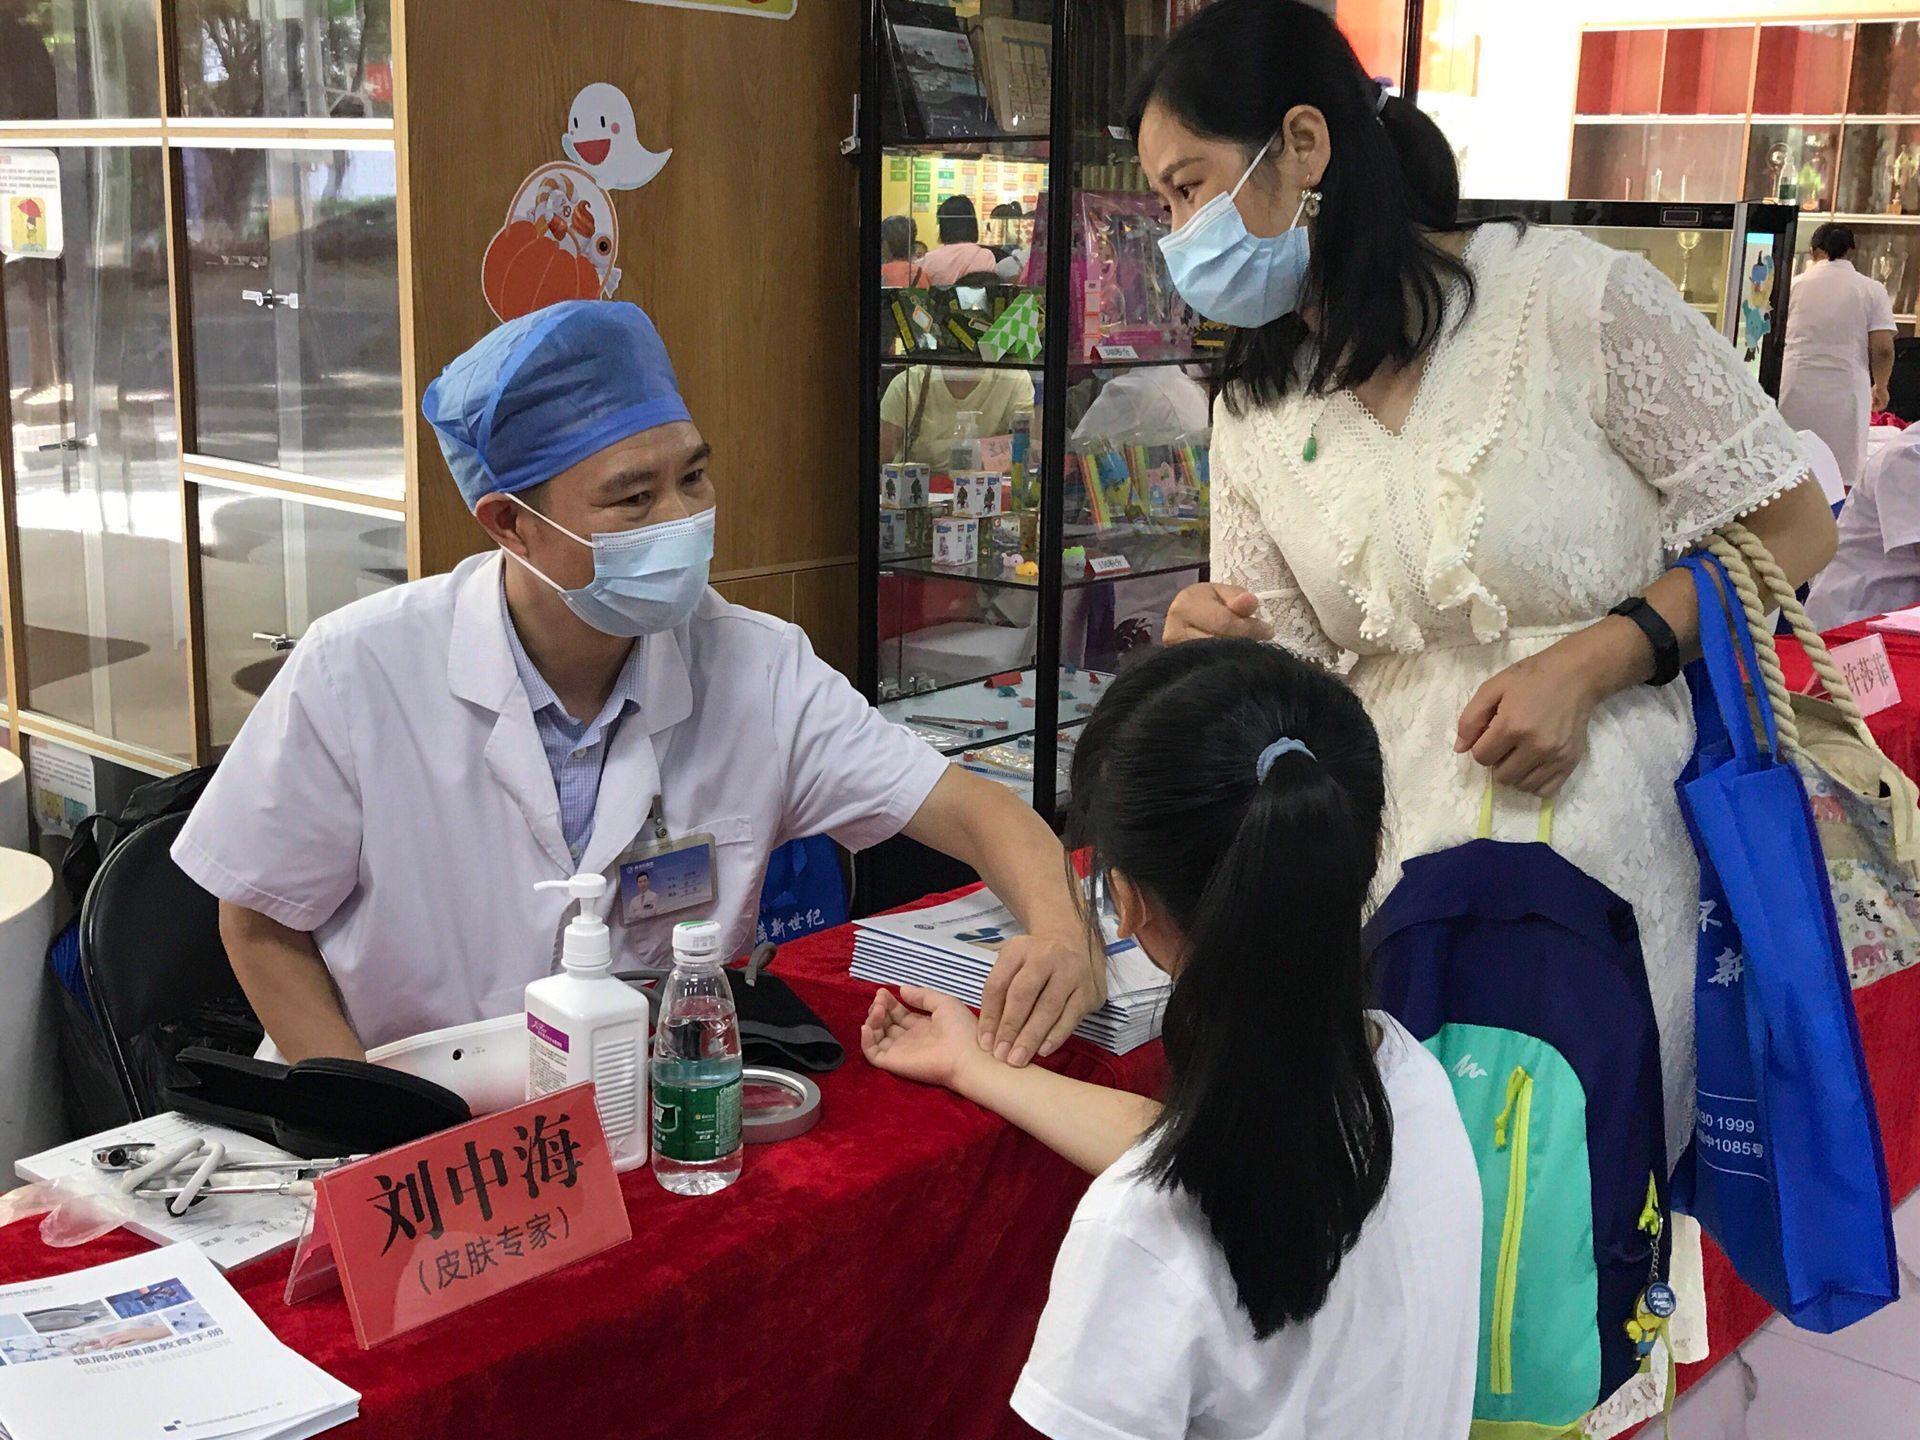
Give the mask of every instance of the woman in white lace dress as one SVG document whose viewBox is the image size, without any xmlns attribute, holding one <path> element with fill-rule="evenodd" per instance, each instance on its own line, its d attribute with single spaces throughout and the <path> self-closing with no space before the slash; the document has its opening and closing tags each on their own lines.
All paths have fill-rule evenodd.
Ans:
<svg viewBox="0 0 1920 1440">
<path fill-rule="evenodd" d="M 1661 1031 L 1670 1159 L 1689 1139 L 1693 1094 L 1693 987 L 1698 872 L 1672 789 L 1694 740 L 1685 685 L 1646 683 L 1698 634 L 1691 577 L 1667 565 L 1716 526 L 1743 517 L 1798 584 L 1826 563 L 1834 546 L 1832 519 L 1788 428 L 1727 343 L 1647 261 L 1566 232 L 1503 223 L 1457 226 L 1458 176 L 1445 138 L 1414 107 L 1380 92 L 1319 12 L 1288 0 L 1219 0 L 1176 35 L 1143 79 L 1135 112 L 1141 162 L 1177 228 L 1165 251 L 1175 284 L 1201 312 L 1235 326 L 1216 409 L 1212 456 L 1213 582 L 1184 591 L 1168 616 L 1168 638 L 1258 634 L 1332 666 L 1353 655 L 1351 678 L 1383 736 L 1394 809 L 1385 884 L 1405 859 L 1472 839 L 1489 773 L 1501 787 L 1499 835 L 1531 839 L 1533 797 L 1555 797 L 1554 846 L 1635 907 Z M 1675 1349 L 1692 1359 L 1703 1327 L 1675 1325 Z M 1640 1404 L 1621 1403 L 1593 1428 L 1609 1434 Z M 1641 596 L 1645 623 L 1608 612 Z"/>
</svg>

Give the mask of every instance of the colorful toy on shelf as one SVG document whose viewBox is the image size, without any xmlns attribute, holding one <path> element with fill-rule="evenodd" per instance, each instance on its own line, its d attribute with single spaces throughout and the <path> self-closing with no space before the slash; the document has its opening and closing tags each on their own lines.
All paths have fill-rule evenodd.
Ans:
<svg viewBox="0 0 1920 1440">
<path fill-rule="evenodd" d="M 977 344 L 980 355 L 985 359 L 997 361 L 1010 359 L 1031 362 L 1040 359 L 1044 329 L 1044 314 L 1040 293 L 1028 292 L 1013 300 L 979 337 Z"/>
<path fill-rule="evenodd" d="M 973 568 L 978 564 L 978 521 L 974 517 L 950 516 L 935 520 L 933 526 L 933 564 L 938 567 Z"/>
<path fill-rule="evenodd" d="M 1083 359 L 1150 359 L 1185 353 L 1191 339 L 1191 314 L 1170 283 L 1158 245 L 1169 229 L 1162 205 L 1154 195 L 1134 192 L 1084 191 L 1075 196 L 1078 218 L 1070 284 L 1076 299 L 1074 350 Z"/>
</svg>

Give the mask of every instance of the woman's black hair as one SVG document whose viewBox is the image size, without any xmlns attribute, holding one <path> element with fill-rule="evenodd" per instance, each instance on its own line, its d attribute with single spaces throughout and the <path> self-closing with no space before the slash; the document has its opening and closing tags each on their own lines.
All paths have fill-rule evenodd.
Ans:
<svg viewBox="0 0 1920 1440">
<path fill-rule="evenodd" d="M 1847 226 L 1831 222 L 1826 222 L 1817 227 L 1809 241 L 1810 248 L 1818 250 L 1831 259 L 1844 259 L 1857 247 L 1853 231 Z"/>
<path fill-rule="evenodd" d="M 1249 160 L 1281 131 L 1284 118 L 1295 106 L 1313 106 L 1326 118 L 1332 156 L 1318 186 L 1322 199 L 1311 229 L 1311 259 L 1301 306 L 1317 315 L 1312 333 L 1296 311 L 1259 328 L 1234 332 L 1222 364 L 1220 382 L 1231 411 L 1275 401 L 1303 382 L 1307 393 L 1320 394 L 1365 383 L 1384 362 L 1404 366 L 1422 355 L 1442 331 L 1451 287 L 1464 291 L 1461 315 L 1474 303 L 1474 280 L 1463 262 L 1435 243 L 1431 233 L 1470 227 L 1459 218 L 1459 175 L 1453 151 L 1437 125 L 1409 101 L 1382 95 L 1331 18 L 1302 0 L 1216 0 L 1180 27 L 1136 79 L 1127 120 L 1137 143 L 1146 109 L 1158 103 L 1199 137 L 1236 143 Z M 1295 370 L 1304 346 L 1311 363 Z"/>
<path fill-rule="evenodd" d="M 1226 1258 L 1241 1303 L 1261 1339 L 1320 1310 L 1342 1261 L 1385 1191 L 1391 1162 L 1392 1116 L 1373 1053 L 1360 922 L 1378 863 L 1385 800 L 1379 739 L 1359 700 L 1340 680 L 1274 647 L 1243 640 L 1203 640 L 1171 647 L 1138 663 L 1113 682 L 1083 732 L 1072 766 L 1071 843 L 1091 847 L 1095 875 L 1121 875 L 1162 909 L 1185 942 L 1163 1023 L 1170 1076 L 1164 1112 L 1148 1136 L 1144 1175 L 1193 1198 Z M 1262 752 L 1283 735 L 1307 747 L 1276 756 L 1263 778 L 1257 771 Z"/>
<path fill-rule="evenodd" d="M 888 261 L 910 259 L 914 236 L 914 227 L 911 218 L 905 215 L 891 215 L 883 219 L 881 229 L 882 259 Z"/>
<path fill-rule="evenodd" d="M 937 207 L 936 215 L 938 234 L 942 244 L 978 242 L 980 233 L 977 211 L 970 197 L 963 195 L 952 195 L 942 200 Z"/>
</svg>

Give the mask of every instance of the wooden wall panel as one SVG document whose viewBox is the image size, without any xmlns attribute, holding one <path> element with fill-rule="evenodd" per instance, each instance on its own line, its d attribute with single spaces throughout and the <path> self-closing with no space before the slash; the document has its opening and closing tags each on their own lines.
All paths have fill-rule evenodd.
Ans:
<svg viewBox="0 0 1920 1440">
<path fill-rule="evenodd" d="M 731 603 L 789 620 L 794 620 L 794 576 L 790 571 L 717 582 L 713 589 Z"/>
<path fill-rule="evenodd" d="M 806 630 L 817 653 L 851 680 L 856 678 L 858 659 L 858 592 L 859 574 L 857 565 L 838 565 L 795 573 L 793 620 Z"/>
<path fill-rule="evenodd" d="M 838 154 L 858 82 L 859 0 L 804 0 L 788 22 L 609 0 L 405 0 L 406 90 L 404 130 L 419 388 L 494 322 L 479 289 L 481 258 L 523 176 L 562 155 L 559 146 L 572 96 L 591 81 L 615 83 L 633 100 L 641 143 L 675 152 L 663 172 L 643 190 L 617 193 L 624 278 L 615 298 L 641 303 L 661 329 L 696 421 L 714 447 L 719 500 L 717 573 L 774 571 L 848 559 L 856 553 L 857 212 L 854 163 Z M 451 482 L 430 431 L 420 420 L 416 506 L 421 572 L 444 570 L 484 544 Z M 787 578 L 755 592 L 793 594 Z M 852 624 L 853 591 L 836 589 Z"/>
</svg>

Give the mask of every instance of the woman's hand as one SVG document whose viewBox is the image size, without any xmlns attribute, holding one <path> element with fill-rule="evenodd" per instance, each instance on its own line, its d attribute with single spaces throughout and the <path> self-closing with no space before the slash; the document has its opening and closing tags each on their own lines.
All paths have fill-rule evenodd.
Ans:
<svg viewBox="0 0 1920 1440">
<path fill-rule="evenodd" d="M 964 1066 L 996 1062 L 980 1047 L 974 1015 L 961 1001 L 937 992 L 917 987 L 902 987 L 899 999 L 884 989 L 877 992 L 861 1031 L 861 1047 L 868 1061 L 879 1069 L 921 1083 L 956 1089 Z"/>
<path fill-rule="evenodd" d="M 1272 627 L 1259 617 L 1259 602 L 1251 592 L 1237 586 L 1212 583 L 1199 583 L 1185 588 L 1176 596 L 1169 609 L 1164 627 L 1164 642 L 1169 645 L 1204 638 L 1248 638 L 1264 641 L 1272 639 Z"/>
<path fill-rule="evenodd" d="M 1619 686 L 1609 678 L 1616 671 L 1614 646 L 1628 647 L 1637 641 L 1649 666 L 1651 653 L 1629 621 L 1609 620 L 1565 640 L 1496 674 L 1476 691 L 1459 717 L 1455 753 L 1470 752 L 1477 763 L 1491 770 L 1495 783 L 1544 798 L 1555 797 L 1586 755 L 1588 723 L 1595 705 Z M 1605 644 L 1610 653 L 1603 657 L 1592 650 L 1596 643 Z M 1617 629 L 1622 625 L 1633 632 L 1630 638 Z"/>
</svg>

